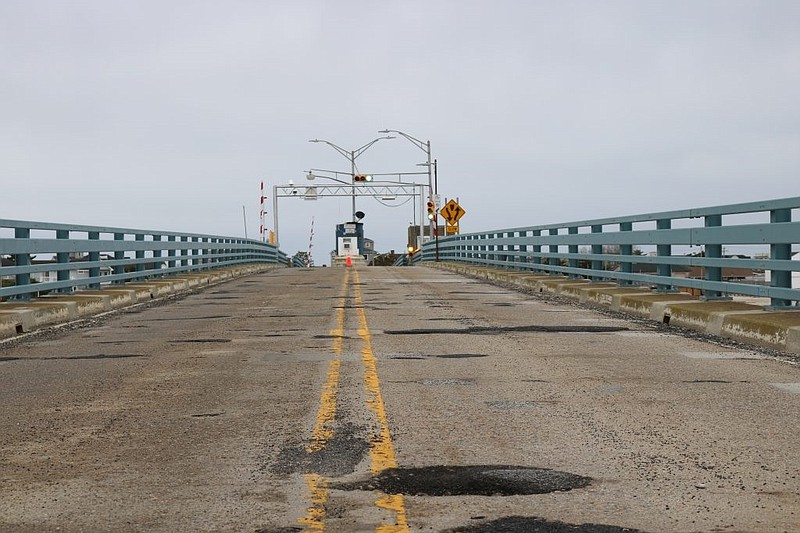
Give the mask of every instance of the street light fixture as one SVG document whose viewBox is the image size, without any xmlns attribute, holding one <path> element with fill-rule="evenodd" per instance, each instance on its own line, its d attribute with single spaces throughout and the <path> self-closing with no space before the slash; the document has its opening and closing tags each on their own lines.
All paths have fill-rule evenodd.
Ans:
<svg viewBox="0 0 800 533">
<path fill-rule="evenodd" d="M 350 183 L 340 179 L 334 177 L 314 174 L 313 169 L 307 172 L 306 179 L 313 182 L 317 178 L 326 179 L 350 186 Z"/>
<path fill-rule="evenodd" d="M 395 137 L 390 135 L 386 135 L 375 139 L 357 149 L 349 151 L 327 140 L 319 139 L 312 139 L 308 142 L 319 143 L 324 143 L 329 145 L 351 162 L 351 184 L 353 185 L 352 194 L 352 212 L 355 221 L 356 206 L 355 205 L 355 187 L 356 177 L 355 160 L 374 144 L 383 139 L 394 139 Z"/>
</svg>

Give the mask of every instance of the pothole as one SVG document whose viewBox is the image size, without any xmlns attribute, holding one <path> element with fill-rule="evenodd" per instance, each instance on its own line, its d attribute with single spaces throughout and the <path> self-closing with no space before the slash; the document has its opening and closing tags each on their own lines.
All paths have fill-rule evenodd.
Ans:
<svg viewBox="0 0 800 533">
<path fill-rule="evenodd" d="M 413 468 L 395 468 L 385 470 L 364 481 L 336 484 L 333 488 L 344 490 L 361 490 L 370 491 L 379 490 L 388 494 L 422 495 L 427 496 L 503 496 L 541 494 L 563 491 L 586 487 L 590 484 L 591 478 L 561 471 L 531 467 L 500 465 L 478 465 L 474 466 L 436 466 Z"/>
<path fill-rule="evenodd" d="M 78 355 L 74 356 L 52 357 L 46 359 L 50 359 L 77 360 L 89 360 L 112 359 L 138 358 L 145 357 L 145 355 L 139 354 L 95 354 L 93 355 Z"/>
<path fill-rule="evenodd" d="M 472 353 L 433 354 L 425 355 L 418 353 L 397 353 L 393 354 L 387 354 L 387 358 L 395 360 L 423 360 L 432 358 L 445 359 L 479 358 L 488 356 L 488 354 Z"/>
<path fill-rule="evenodd" d="M 113 359 L 142 358 L 147 356 L 140 354 L 93 354 L 91 355 L 74 355 L 60 356 L 38 357 L 28 357 L 14 356 L 0 357 L 0 362 L 8 361 L 27 360 L 35 361 L 50 360 L 92 360 Z"/>
<path fill-rule="evenodd" d="M 606 326 L 559 325 L 548 326 L 542 325 L 525 325 L 523 326 L 478 326 L 467 328 L 424 328 L 401 330 L 384 330 L 384 334 L 395 335 L 451 334 L 457 334 L 462 335 L 467 334 L 490 335 L 496 335 L 513 332 L 570 333 L 600 333 L 626 331 L 628 327 Z"/>
<path fill-rule="evenodd" d="M 211 316 L 189 317 L 161 318 L 145 319 L 140 322 L 149 322 L 172 321 L 204 320 L 221 319 L 233 318 L 229 315 L 209 315 Z M 144 326 L 135 326 L 138 327 L 146 327 Z"/>
<path fill-rule="evenodd" d="M 546 533 L 642 533 L 641 530 L 634 529 L 611 525 L 587 523 L 581 524 L 570 524 L 558 521 L 553 521 L 537 517 L 512 516 L 478 524 L 448 529 L 443 533 L 529 533 L 533 532 Z"/>
<path fill-rule="evenodd" d="M 447 378 L 443 379 L 424 379 L 415 382 L 421 385 L 430 386 L 460 385 L 473 385 L 476 381 L 472 379 L 464 379 Z"/>
<path fill-rule="evenodd" d="M 176 343 L 227 343 L 231 342 L 231 339 L 215 339 L 201 338 L 199 339 L 177 340 L 172 340 L 169 342 Z"/>
<path fill-rule="evenodd" d="M 544 402 L 540 401 L 524 400 L 497 400 L 495 401 L 486 401 L 485 403 L 490 409 L 498 411 L 506 411 L 526 409 L 532 408 Z M 546 402 L 550 404 L 555 402 Z"/>
<path fill-rule="evenodd" d="M 487 357 L 489 354 L 468 353 L 456 353 L 452 354 L 445 354 L 435 355 L 431 357 L 449 359 L 474 358 Z"/>
</svg>

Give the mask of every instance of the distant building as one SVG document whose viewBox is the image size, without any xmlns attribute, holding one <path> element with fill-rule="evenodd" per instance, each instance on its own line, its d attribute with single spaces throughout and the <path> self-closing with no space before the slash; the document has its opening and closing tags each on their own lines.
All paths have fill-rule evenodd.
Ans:
<svg viewBox="0 0 800 533">
<path fill-rule="evenodd" d="M 794 270 L 791 275 L 792 282 L 791 284 L 792 288 L 796 289 L 800 289 L 800 272 Z M 765 282 L 769 285 L 771 282 L 771 271 L 766 269 L 765 274 Z M 796 261 L 800 260 L 800 251 L 792 255 L 791 259 Z"/>
</svg>

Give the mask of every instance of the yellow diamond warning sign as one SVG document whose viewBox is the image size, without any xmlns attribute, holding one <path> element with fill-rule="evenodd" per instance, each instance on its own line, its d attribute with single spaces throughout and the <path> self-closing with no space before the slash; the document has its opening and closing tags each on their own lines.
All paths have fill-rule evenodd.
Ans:
<svg viewBox="0 0 800 533">
<path fill-rule="evenodd" d="M 451 199 L 440 211 L 440 213 L 444 218 L 449 225 L 456 225 L 461 217 L 465 214 L 465 211 L 455 200 Z"/>
</svg>

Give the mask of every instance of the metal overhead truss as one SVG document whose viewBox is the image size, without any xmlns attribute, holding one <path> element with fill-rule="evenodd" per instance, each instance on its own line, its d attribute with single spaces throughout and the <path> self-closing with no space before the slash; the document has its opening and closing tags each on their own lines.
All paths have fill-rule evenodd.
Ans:
<svg viewBox="0 0 800 533">
<path fill-rule="evenodd" d="M 422 220 L 424 211 L 425 184 L 394 182 L 368 182 L 368 183 L 309 185 L 273 185 L 273 211 L 276 245 L 279 243 L 278 198 L 302 198 L 306 200 L 316 200 L 320 197 L 343 197 L 368 196 L 383 199 L 391 197 L 419 197 L 419 210 L 420 220 Z"/>
<path fill-rule="evenodd" d="M 394 196 L 398 197 L 417 196 L 426 185 L 406 183 L 402 184 L 384 184 L 373 182 L 372 183 L 316 185 L 282 185 L 274 186 L 273 197 L 297 197 L 307 199 L 325 196 L 345 196 L 350 197 L 354 195 L 359 196 L 368 196 L 381 197 Z"/>
</svg>

